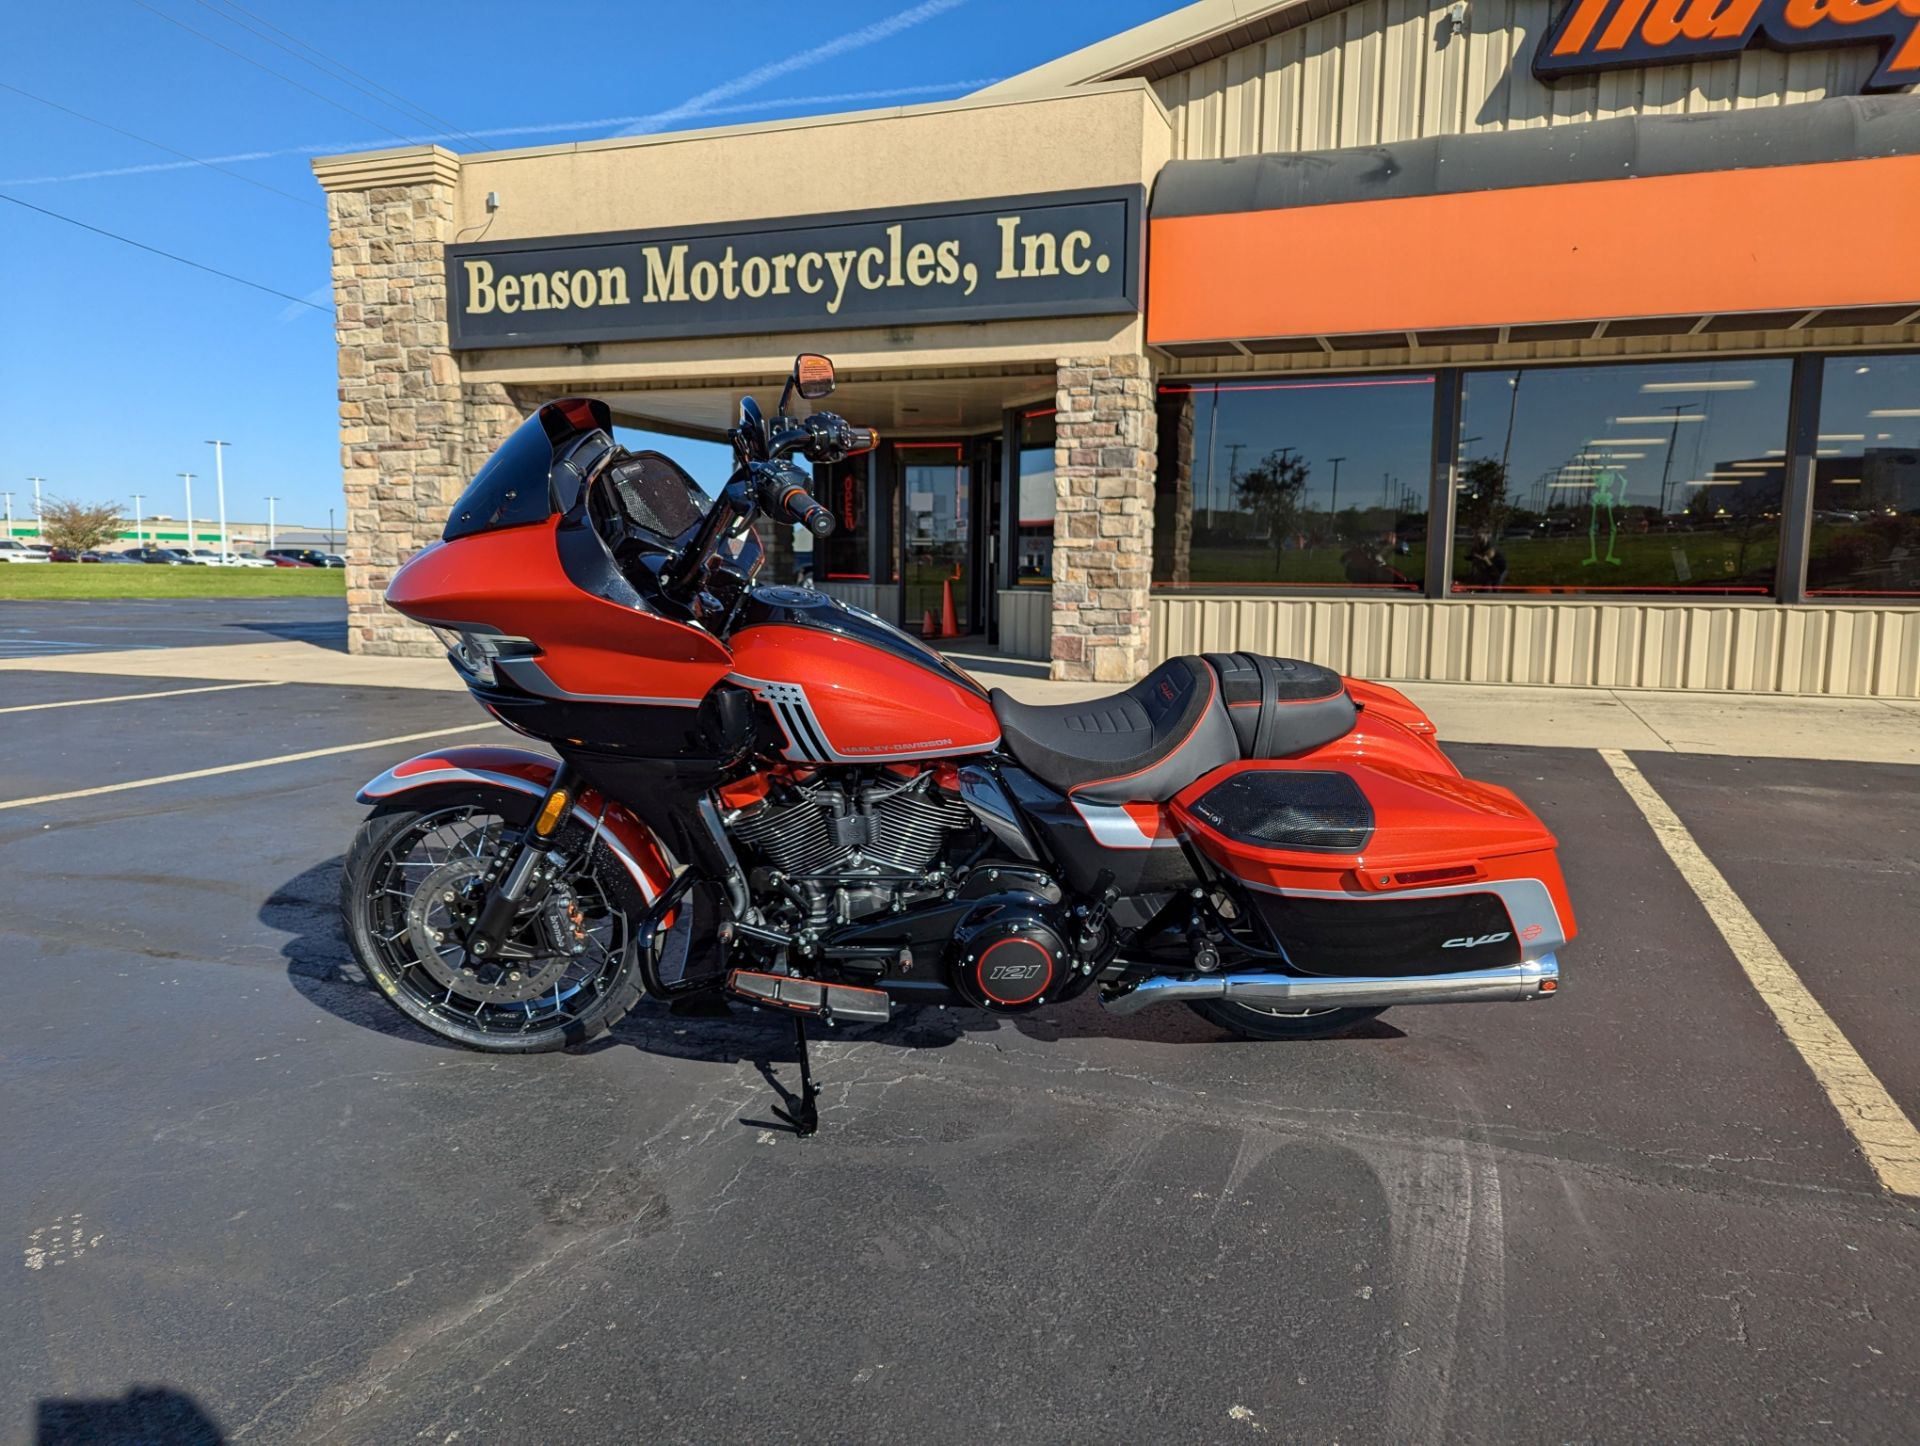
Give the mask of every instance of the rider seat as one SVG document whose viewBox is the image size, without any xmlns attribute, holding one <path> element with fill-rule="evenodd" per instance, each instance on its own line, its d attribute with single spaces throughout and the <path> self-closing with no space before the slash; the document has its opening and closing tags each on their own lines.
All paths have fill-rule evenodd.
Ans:
<svg viewBox="0 0 1920 1446">
<path fill-rule="evenodd" d="M 1008 750 L 1024 768 L 1052 787 L 1090 805 L 1164 801 L 1210 770 L 1240 759 L 1289 757 L 1343 736 L 1353 727 L 1356 712 L 1339 675 L 1311 663 L 1234 654 L 1171 658 L 1134 686 L 1106 697 L 1078 703 L 1043 705 L 1023 704 L 997 688 L 990 696 Z"/>
</svg>

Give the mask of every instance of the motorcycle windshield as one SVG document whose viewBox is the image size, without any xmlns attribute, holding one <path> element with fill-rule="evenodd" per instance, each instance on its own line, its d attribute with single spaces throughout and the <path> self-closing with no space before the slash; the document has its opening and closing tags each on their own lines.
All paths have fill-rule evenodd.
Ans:
<svg viewBox="0 0 1920 1446">
<path fill-rule="evenodd" d="M 572 506 L 582 479 L 580 470 L 561 457 L 578 455 L 577 440 L 597 434 L 610 446 L 610 414 L 603 402 L 581 399 L 571 399 L 545 404 L 515 431 L 479 471 L 454 506 L 442 538 L 450 541 L 484 532 L 544 522 L 547 518 Z"/>
</svg>

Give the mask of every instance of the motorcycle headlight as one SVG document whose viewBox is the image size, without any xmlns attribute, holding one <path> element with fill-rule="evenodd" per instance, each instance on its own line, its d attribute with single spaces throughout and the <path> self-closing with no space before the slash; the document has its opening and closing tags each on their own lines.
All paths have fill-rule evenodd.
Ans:
<svg viewBox="0 0 1920 1446">
<path fill-rule="evenodd" d="M 530 639 L 494 633 L 485 633 L 432 627 L 431 630 L 447 649 L 449 658 L 460 671 L 486 687 L 496 684 L 495 663 L 502 657 L 530 656 L 538 650 Z"/>
</svg>

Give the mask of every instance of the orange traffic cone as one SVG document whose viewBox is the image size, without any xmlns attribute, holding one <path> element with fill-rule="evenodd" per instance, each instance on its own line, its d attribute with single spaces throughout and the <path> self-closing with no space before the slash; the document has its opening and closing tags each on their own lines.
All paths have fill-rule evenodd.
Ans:
<svg viewBox="0 0 1920 1446">
<path fill-rule="evenodd" d="M 940 637 L 955 638 L 960 637 L 951 579 L 943 581 L 943 601 Z"/>
<path fill-rule="evenodd" d="M 923 637 L 930 639 L 938 638 L 939 634 L 932 611 L 928 608 L 925 612 L 923 620 Z"/>
</svg>

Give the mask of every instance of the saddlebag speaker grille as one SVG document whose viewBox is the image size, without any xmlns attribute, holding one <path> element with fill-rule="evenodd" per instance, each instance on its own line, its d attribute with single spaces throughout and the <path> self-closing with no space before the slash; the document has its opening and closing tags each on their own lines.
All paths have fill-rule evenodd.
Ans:
<svg viewBox="0 0 1920 1446">
<path fill-rule="evenodd" d="M 1415 898 L 1373 896 L 1348 899 L 1302 898 L 1259 892 L 1254 901 L 1294 968 L 1310 973 L 1370 977 L 1440 973 L 1517 963 L 1523 957 L 1510 915 L 1497 893 L 1483 892 Z"/>
<path fill-rule="evenodd" d="M 1264 847 L 1356 854 L 1366 850 L 1374 828 L 1374 811 L 1356 782 L 1345 773 L 1316 771 L 1248 770 L 1232 774 L 1201 796 L 1189 808 L 1194 818 L 1231 839 Z"/>
</svg>

